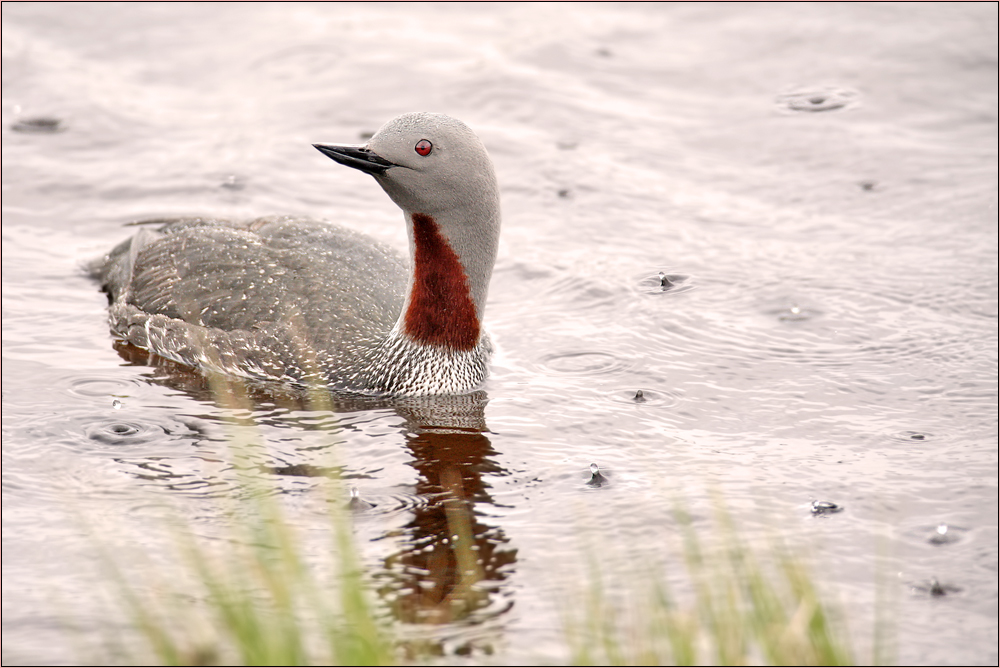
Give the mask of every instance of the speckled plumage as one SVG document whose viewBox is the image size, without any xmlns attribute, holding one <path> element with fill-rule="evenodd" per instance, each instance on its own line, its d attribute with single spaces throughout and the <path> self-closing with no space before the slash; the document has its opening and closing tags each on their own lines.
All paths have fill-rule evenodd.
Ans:
<svg viewBox="0 0 1000 668">
<path fill-rule="evenodd" d="M 283 216 L 241 222 L 196 218 L 167 221 L 157 230 L 146 228 L 114 249 L 92 268 L 111 298 L 110 319 L 113 331 L 130 343 L 187 365 L 241 376 L 298 383 L 321 383 L 338 390 L 396 394 L 460 393 L 476 388 L 487 376 L 491 344 L 477 326 L 473 346 L 427 345 L 408 333 L 403 316 L 414 288 L 414 272 L 396 251 L 362 234 L 323 221 Z M 408 114 L 391 121 L 364 147 L 392 165 L 374 177 L 406 213 L 412 258 L 414 253 L 413 216 L 430 218 L 452 250 L 459 287 L 481 319 L 499 231 L 499 205 L 491 163 L 480 143 L 465 126 L 443 115 Z M 424 136 L 436 139 L 436 163 L 408 155 L 408 144 Z M 444 313 L 455 292 L 439 295 Z"/>
</svg>

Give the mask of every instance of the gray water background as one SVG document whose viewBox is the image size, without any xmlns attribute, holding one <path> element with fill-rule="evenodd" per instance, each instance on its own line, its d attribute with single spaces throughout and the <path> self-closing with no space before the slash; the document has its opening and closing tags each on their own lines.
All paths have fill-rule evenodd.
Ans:
<svg viewBox="0 0 1000 668">
<path fill-rule="evenodd" d="M 453 660 L 514 662 L 566 660 L 564 613 L 588 582 L 595 559 L 613 597 L 630 592 L 638 563 L 684 589 L 673 504 L 680 498 L 707 531 L 718 494 L 750 541 L 779 535 L 807 552 L 816 577 L 845 615 L 862 662 L 869 655 L 877 605 L 895 624 L 896 660 L 904 664 L 997 663 L 997 8 L 996 3 L 648 5 L 3 4 L 3 663 L 87 663 L 107 637 L 131 632 L 95 557 L 94 533 L 150 569 L 150 580 L 169 579 L 168 534 L 153 521 L 164 498 L 185 514 L 197 535 L 222 535 L 228 519 L 216 506 L 237 489 L 218 406 L 175 373 L 123 361 L 107 332 L 106 300 L 80 268 L 132 233 L 130 220 L 187 214 L 241 217 L 286 213 L 325 217 L 405 249 L 401 214 L 369 178 L 338 167 L 312 149 L 312 142 L 357 142 L 399 112 L 429 109 L 462 118 L 482 138 L 497 166 L 505 222 L 486 320 L 499 350 L 487 385 L 486 432 L 473 456 L 482 542 L 498 554 L 490 602 L 464 623 L 424 629 Z M 324 478 L 295 475 L 334 451 L 352 485 L 376 507 L 354 517 L 354 532 L 372 579 L 394 585 L 393 558 L 412 550 L 422 510 L 432 505 L 419 437 L 396 408 L 356 406 L 321 415 L 266 402 L 252 414 L 269 450 L 261 457 L 304 531 L 323 521 Z M 811 500 L 835 501 L 844 511 L 819 519 L 808 512 Z M 608 474 L 608 485 L 588 486 L 591 462 Z M 934 578 L 948 587 L 945 597 L 927 593 Z M 675 287 L 663 291 L 657 273 L 673 276 Z"/>
</svg>

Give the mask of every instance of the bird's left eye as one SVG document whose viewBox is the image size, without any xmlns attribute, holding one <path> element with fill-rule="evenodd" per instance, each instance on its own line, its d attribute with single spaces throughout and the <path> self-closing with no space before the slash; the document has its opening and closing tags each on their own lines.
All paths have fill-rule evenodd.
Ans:
<svg viewBox="0 0 1000 668">
<path fill-rule="evenodd" d="M 431 142 L 425 139 L 422 139 L 416 143 L 414 149 L 417 154 L 421 156 L 426 156 L 430 154 L 432 150 L 433 146 Z"/>
</svg>

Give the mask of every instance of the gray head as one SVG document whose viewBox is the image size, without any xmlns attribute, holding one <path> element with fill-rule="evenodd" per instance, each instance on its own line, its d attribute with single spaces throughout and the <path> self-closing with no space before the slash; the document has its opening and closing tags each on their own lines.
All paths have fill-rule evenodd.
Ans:
<svg viewBox="0 0 1000 668">
<path fill-rule="evenodd" d="M 446 115 L 427 113 L 410 113 L 398 117 L 385 124 L 368 142 L 367 148 L 403 169 L 391 169 L 375 177 L 396 204 L 405 211 L 436 216 L 454 208 L 483 206 L 484 201 L 497 206 L 497 186 L 492 163 L 484 146 L 475 134 L 463 123 Z"/>
<path fill-rule="evenodd" d="M 496 256 L 500 224 L 499 194 L 492 163 L 482 142 L 464 123 L 443 114 L 419 112 L 403 114 L 389 121 L 363 146 L 316 144 L 316 148 L 337 162 L 371 174 L 390 197 L 405 212 L 412 258 L 414 251 L 414 214 L 421 214 L 432 218 L 463 266 L 478 317 L 482 318 L 489 281 Z"/>
</svg>

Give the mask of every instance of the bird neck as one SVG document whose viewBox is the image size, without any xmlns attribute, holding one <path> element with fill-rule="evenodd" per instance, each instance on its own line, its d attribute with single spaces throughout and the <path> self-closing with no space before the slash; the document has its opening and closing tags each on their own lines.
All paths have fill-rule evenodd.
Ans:
<svg viewBox="0 0 1000 668">
<path fill-rule="evenodd" d="M 423 213 L 407 213 L 411 258 L 411 270 L 405 303 L 396 328 L 417 344 L 451 349 L 457 351 L 471 351 L 479 344 L 482 334 L 482 321 L 489 282 L 496 253 L 496 233 L 498 220 L 470 222 L 445 220 Z M 486 234 L 473 235 L 469 230 L 485 230 Z M 458 230 L 462 233 L 449 236 L 445 230 Z"/>
</svg>

